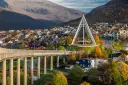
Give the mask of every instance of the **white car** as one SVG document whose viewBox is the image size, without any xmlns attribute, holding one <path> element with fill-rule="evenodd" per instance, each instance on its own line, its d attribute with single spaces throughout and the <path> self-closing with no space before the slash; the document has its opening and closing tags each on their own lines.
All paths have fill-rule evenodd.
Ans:
<svg viewBox="0 0 128 85">
<path fill-rule="evenodd" d="M 68 65 L 64 68 L 69 70 L 73 69 L 74 65 Z"/>
<path fill-rule="evenodd" d="M 86 72 L 90 69 L 92 68 L 83 68 L 83 71 Z"/>
</svg>

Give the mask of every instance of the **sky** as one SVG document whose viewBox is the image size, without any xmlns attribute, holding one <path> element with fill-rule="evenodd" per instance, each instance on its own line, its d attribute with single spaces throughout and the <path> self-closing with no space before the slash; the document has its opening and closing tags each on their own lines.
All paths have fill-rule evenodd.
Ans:
<svg viewBox="0 0 128 85">
<path fill-rule="evenodd" d="M 48 0 L 54 2 L 55 3 L 66 7 L 75 9 L 86 12 L 90 12 L 92 9 L 104 4 L 108 2 L 109 1 L 111 0 Z"/>
</svg>

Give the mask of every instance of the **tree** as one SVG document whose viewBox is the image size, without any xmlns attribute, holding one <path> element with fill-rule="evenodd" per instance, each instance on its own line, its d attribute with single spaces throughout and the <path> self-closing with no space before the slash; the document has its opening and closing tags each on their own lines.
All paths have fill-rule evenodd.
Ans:
<svg viewBox="0 0 128 85">
<path fill-rule="evenodd" d="M 72 42 L 72 37 L 70 36 L 68 36 L 66 40 L 67 45 L 70 45 Z"/>
<path fill-rule="evenodd" d="M 128 80 L 128 65 L 123 62 L 119 62 L 119 69 L 124 80 L 124 81 Z"/>
<path fill-rule="evenodd" d="M 21 70 L 20 75 L 21 80 L 20 85 L 24 85 L 24 72 L 22 71 Z M 30 73 L 29 72 L 31 71 L 28 71 L 27 78 L 27 85 L 30 85 L 31 81 Z M 14 85 L 16 85 L 17 81 L 16 83 L 17 79 L 17 72 L 18 71 L 14 70 Z"/>
<path fill-rule="evenodd" d="M 117 62 L 114 62 L 110 63 L 103 63 L 99 65 L 97 69 L 95 68 L 90 69 L 86 74 L 87 78 L 87 80 L 85 80 L 93 84 L 94 85 L 98 85 L 96 84 L 101 85 L 122 85 L 122 80 L 120 72 L 118 68 L 119 68 Z"/>
<path fill-rule="evenodd" d="M 98 46 L 96 46 L 94 51 L 94 55 L 96 58 L 100 58 L 104 55 L 103 54 L 100 47 Z"/>
<path fill-rule="evenodd" d="M 81 59 L 84 53 L 84 50 L 80 48 L 78 50 L 79 54 L 78 58 L 79 56 L 79 59 Z"/>
<path fill-rule="evenodd" d="M 59 45 L 58 50 L 65 50 L 65 47 L 64 46 L 60 46 Z"/>
<path fill-rule="evenodd" d="M 122 85 L 122 81 L 121 74 L 118 68 L 119 68 L 117 63 L 113 62 L 110 64 L 111 68 L 111 74 L 110 72 L 111 76 L 112 85 Z"/>
<path fill-rule="evenodd" d="M 98 35 L 96 35 L 95 38 L 96 43 L 100 43 L 100 39 Z"/>
<path fill-rule="evenodd" d="M 51 43 L 49 47 L 50 47 L 51 50 L 55 49 L 55 47 L 53 43 Z"/>
<path fill-rule="evenodd" d="M 102 45 L 104 44 L 104 41 L 102 40 L 101 39 L 99 43 Z"/>
<path fill-rule="evenodd" d="M 54 75 L 55 74 L 51 73 L 46 75 L 45 74 L 41 75 L 41 78 L 34 82 L 34 85 L 44 85 L 48 83 L 53 83 L 52 82 L 52 80 Z M 51 85 L 52 84 L 50 84 L 50 85 Z"/>
<path fill-rule="evenodd" d="M 111 71 L 109 63 L 103 63 L 99 65 L 97 69 L 95 68 L 90 69 L 87 73 L 86 71 L 87 80 L 84 80 L 89 82 L 92 83 L 92 85 L 98 85 L 96 84 L 101 85 L 111 85 L 111 80 L 110 73 Z"/>
<path fill-rule="evenodd" d="M 69 71 L 69 75 L 68 76 L 71 81 L 72 84 L 79 85 L 85 73 L 84 72 L 81 67 L 77 66 L 74 66 L 72 70 Z"/>
<path fill-rule="evenodd" d="M 53 85 L 68 85 L 67 79 L 66 78 L 62 72 L 60 72 L 56 73 L 57 74 L 53 77 L 52 84 Z"/>
<path fill-rule="evenodd" d="M 72 52 L 68 55 L 72 57 L 71 58 L 72 60 L 76 60 L 76 56 L 74 52 Z"/>
<path fill-rule="evenodd" d="M 10 77 L 8 75 L 7 80 L 7 85 L 10 85 L 11 81 L 10 83 Z"/>
<path fill-rule="evenodd" d="M 103 54 L 103 58 L 108 58 L 109 54 L 108 52 L 102 44 L 100 47 Z"/>
<path fill-rule="evenodd" d="M 89 52 L 86 48 L 84 51 L 84 55 L 87 59 L 88 58 L 88 54 Z"/>
<path fill-rule="evenodd" d="M 2 73 L 0 71 L 0 85 L 2 85 Z"/>
<path fill-rule="evenodd" d="M 84 82 L 79 85 L 90 85 L 90 83 L 86 82 Z"/>
</svg>

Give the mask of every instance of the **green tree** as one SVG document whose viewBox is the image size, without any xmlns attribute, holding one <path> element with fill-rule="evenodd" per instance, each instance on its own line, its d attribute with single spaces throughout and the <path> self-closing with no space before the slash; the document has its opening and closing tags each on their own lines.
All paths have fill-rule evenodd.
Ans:
<svg viewBox="0 0 128 85">
<path fill-rule="evenodd" d="M 72 70 L 69 71 L 69 75 L 68 76 L 71 81 L 71 83 L 73 83 L 75 85 L 79 85 L 81 81 L 84 76 L 85 73 L 84 72 L 80 66 L 74 66 Z"/>
<path fill-rule="evenodd" d="M 121 74 L 118 68 L 119 68 L 117 63 L 113 62 L 115 63 L 111 63 L 111 75 L 112 85 L 122 85 L 122 81 Z"/>
<path fill-rule="evenodd" d="M 22 70 L 20 73 L 20 77 L 21 81 L 20 84 L 23 85 L 24 85 L 24 72 Z M 27 79 L 27 85 L 30 85 L 31 81 L 31 79 L 29 71 L 28 70 Z M 17 77 L 17 71 L 14 71 L 14 85 L 16 85 Z"/>
<path fill-rule="evenodd" d="M 54 44 L 50 44 L 49 48 L 52 50 L 56 48 L 55 47 Z"/>
<path fill-rule="evenodd" d="M 86 82 L 84 82 L 79 85 L 90 85 L 90 83 Z"/>
<path fill-rule="evenodd" d="M 58 50 L 65 50 L 65 47 L 64 46 L 60 46 L 59 45 Z"/>
<path fill-rule="evenodd" d="M 53 79 L 54 74 L 52 73 L 50 74 L 44 75 L 46 74 L 41 75 L 41 78 L 33 83 L 35 84 L 33 85 L 44 85 L 48 83 L 51 83 Z"/>
</svg>

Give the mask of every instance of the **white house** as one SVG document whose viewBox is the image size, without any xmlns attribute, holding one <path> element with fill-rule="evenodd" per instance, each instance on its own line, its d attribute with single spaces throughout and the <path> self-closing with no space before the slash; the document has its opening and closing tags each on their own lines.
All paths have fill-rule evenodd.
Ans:
<svg viewBox="0 0 128 85">
<path fill-rule="evenodd" d="M 128 30 L 120 30 L 119 33 L 120 38 L 128 38 Z"/>
</svg>

